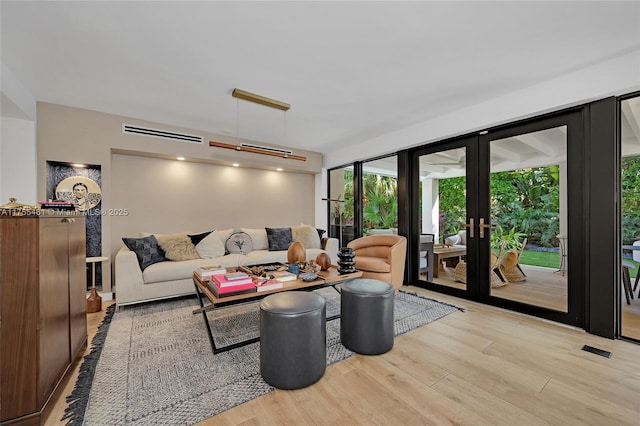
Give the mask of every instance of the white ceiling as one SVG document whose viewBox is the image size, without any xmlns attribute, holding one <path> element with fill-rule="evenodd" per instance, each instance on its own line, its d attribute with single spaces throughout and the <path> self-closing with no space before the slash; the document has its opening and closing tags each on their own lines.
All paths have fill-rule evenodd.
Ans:
<svg viewBox="0 0 640 426">
<path fill-rule="evenodd" d="M 1 1 L 1 62 L 37 100 L 118 114 L 220 134 L 228 134 L 264 142 L 327 153 L 347 144 L 358 143 L 611 59 L 640 48 L 640 2 L 396 2 L 215 2 L 211 1 L 189 2 L 41 2 Z M 291 103 L 287 113 L 230 97 L 235 87 Z"/>
</svg>

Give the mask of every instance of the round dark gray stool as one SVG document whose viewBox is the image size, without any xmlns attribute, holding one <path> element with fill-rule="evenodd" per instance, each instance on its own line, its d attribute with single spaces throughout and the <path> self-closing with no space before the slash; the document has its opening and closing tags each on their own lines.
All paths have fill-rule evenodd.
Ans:
<svg viewBox="0 0 640 426">
<path fill-rule="evenodd" d="M 341 291 L 341 315 L 340 334 L 342 344 L 347 348 L 357 353 L 369 355 L 382 354 L 392 349 L 394 338 L 394 299 L 395 291 L 393 286 L 383 281 L 372 279 L 356 279 L 343 284 Z"/>
<path fill-rule="evenodd" d="M 323 376 L 326 369 L 326 312 L 325 299 L 316 293 L 299 291 L 290 291 L 270 295 L 263 299 L 260 305 L 260 369 L 262 377 L 268 384 L 280 389 L 296 389 L 308 386 L 316 382 Z"/>
</svg>

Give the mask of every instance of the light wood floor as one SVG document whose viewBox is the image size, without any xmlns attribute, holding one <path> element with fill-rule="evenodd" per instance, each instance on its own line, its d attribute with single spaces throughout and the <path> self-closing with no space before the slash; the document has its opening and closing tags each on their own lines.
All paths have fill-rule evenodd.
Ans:
<svg viewBox="0 0 640 426">
<path fill-rule="evenodd" d="M 321 380 L 308 388 L 292 391 L 277 390 L 204 421 L 201 425 L 256 425 L 293 424 L 298 425 L 341 424 L 394 425 L 460 424 L 479 425 L 637 425 L 640 418 L 640 346 L 626 341 L 604 339 L 574 328 L 413 287 L 405 288 L 426 296 L 452 303 L 465 309 L 399 337 L 391 351 L 379 356 L 355 356 L 329 367 Z M 580 350 L 584 344 L 612 351 L 612 358 L 606 358 Z M 47 424 L 60 424 L 53 415 Z M 62 406 L 66 405 L 62 396 L 55 407 Z"/>
</svg>

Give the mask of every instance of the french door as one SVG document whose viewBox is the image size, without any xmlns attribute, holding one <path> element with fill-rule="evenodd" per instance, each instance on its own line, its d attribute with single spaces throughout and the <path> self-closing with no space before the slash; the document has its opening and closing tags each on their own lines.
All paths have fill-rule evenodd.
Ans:
<svg viewBox="0 0 640 426">
<path fill-rule="evenodd" d="M 541 118 L 419 148 L 411 153 L 414 184 L 413 199 L 418 201 L 413 208 L 412 233 L 418 236 L 416 259 L 411 263 L 412 275 L 420 284 L 435 290 L 578 326 L 584 324 L 584 255 L 583 209 L 584 157 L 582 115 L 576 111 Z"/>
</svg>

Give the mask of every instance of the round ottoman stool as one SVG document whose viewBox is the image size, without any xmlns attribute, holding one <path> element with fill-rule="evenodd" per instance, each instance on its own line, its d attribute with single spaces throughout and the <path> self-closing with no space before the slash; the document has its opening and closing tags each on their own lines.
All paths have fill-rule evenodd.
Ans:
<svg viewBox="0 0 640 426">
<path fill-rule="evenodd" d="M 260 369 L 262 377 L 268 384 L 280 389 L 296 389 L 308 386 L 319 380 L 324 374 L 326 367 L 326 314 L 325 299 L 316 293 L 300 291 L 288 291 L 267 296 L 260 302 Z"/>
<path fill-rule="evenodd" d="M 347 348 L 359 354 L 371 355 L 384 353 L 392 349 L 394 337 L 394 286 L 382 281 L 373 279 L 356 279 L 343 284 L 341 292 L 341 317 L 340 332 L 342 344 Z"/>
</svg>

